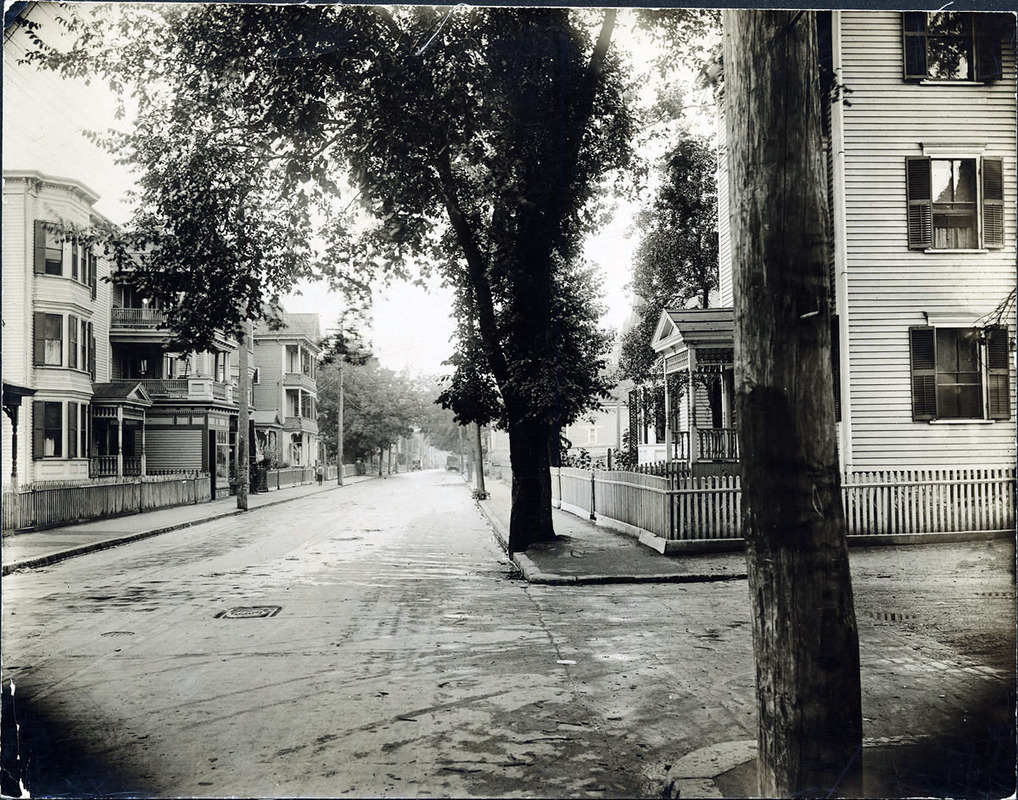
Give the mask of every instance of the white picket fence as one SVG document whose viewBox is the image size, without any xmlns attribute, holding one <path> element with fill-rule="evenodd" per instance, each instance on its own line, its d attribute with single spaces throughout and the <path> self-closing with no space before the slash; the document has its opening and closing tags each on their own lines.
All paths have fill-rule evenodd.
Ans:
<svg viewBox="0 0 1018 800">
<path fill-rule="evenodd" d="M 842 476 L 842 494 L 849 536 L 880 534 L 930 534 L 964 532 L 1004 533 L 1015 529 L 1015 469 L 952 469 L 851 473 Z M 741 480 L 738 476 L 687 477 L 668 478 L 630 472 L 581 470 L 566 468 L 552 470 L 552 495 L 558 507 L 636 532 L 648 532 L 668 540 L 721 540 L 742 538 Z"/>
</svg>

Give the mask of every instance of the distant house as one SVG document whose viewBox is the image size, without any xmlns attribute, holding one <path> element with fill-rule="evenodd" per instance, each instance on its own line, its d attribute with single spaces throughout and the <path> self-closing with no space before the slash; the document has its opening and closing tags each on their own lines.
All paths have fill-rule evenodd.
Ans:
<svg viewBox="0 0 1018 800">
<path fill-rule="evenodd" d="M 275 329 L 264 323 L 259 323 L 253 332 L 255 373 L 253 385 L 254 421 L 256 444 L 256 457 L 294 466 L 311 466 L 322 459 L 317 418 L 317 361 L 321 351 L 319 343 L 321 339 L 319 316 L 315 314 L 295 314 L 283 313 L 280 328 Z"/>
<path fill-rule="evenodd" d="M 829 291 L 833 311 L 832 334 L 840 458 L 846 472 L 949 467 L 1013 467 L 1015 462 L 1015 380 L 1016 186 L 1017 182 L 1015 24 L 1013 15 L 946 12 L 836 11 L 819 14 L 821 50 L 828 82 L 824 141 L 831 211 Z M 721 307 L 716 309 L 666 309 L 651 344 L 663 356 L 665 427 L 660 455 L 693 463 L 737 458 L 732 390 L 732 271 L 726 203 L 720 219 Z M 719 197 L 728 199 L 725 155 L 722 148 Z"/>
</svg>

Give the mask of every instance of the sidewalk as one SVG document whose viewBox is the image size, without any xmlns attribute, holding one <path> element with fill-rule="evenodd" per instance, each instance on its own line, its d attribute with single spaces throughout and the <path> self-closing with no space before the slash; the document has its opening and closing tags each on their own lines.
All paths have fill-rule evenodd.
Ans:
<svg viewBox="0 0 1018 800">
<path fill-rule="evenodd" d="M 599 526 L 568 512 L 557 510 L 553 512 L 556 541 L 531 545 L 524 553 L 513 554 L 513 559 L 528 582 L 551 585 L 655 582 L 698 582 L 746 579 L 746 562 L 744 553 L 685 554 L 680 558 L 666 557 L 631 536 Z M 485 483 L 490 498 L 477 502 L 503 547 L 507 545 L 511 504 L 511 489 L 500 480 L 490 480 Z"/>
<path fill-rule="evenodd" d="M 229 496 L 213 502 L 170 507 L 140 513 L 29 532 L 5 532 L 2 541 L 2 576 L 20 570 L 41 567 L 80 555 L 117 546 L 174 530 L 238 514 L 236 496 Z M 321 492 L 341 488 L 333 481 L 320 486 L 316 483 L 288 487 L 268 492 L 249 494 L 249 511 L 286 502 Z M 345 477 L 346 484 L 369 480 L 376 476 Z"/>
</svg>

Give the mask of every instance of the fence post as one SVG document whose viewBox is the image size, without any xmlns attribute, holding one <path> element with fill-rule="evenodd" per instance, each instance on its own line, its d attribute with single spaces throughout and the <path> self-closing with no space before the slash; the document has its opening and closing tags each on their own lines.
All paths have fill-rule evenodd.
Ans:
<svg viewBox="0 0 1018 800">
<path fill-rule="evenodd" d="M 591 521 L 596 521 L 595 492 L 595 471 L 591 469 L 591 485 L 590 483 L 591 491 L 590 516 Z"/>
</svg>

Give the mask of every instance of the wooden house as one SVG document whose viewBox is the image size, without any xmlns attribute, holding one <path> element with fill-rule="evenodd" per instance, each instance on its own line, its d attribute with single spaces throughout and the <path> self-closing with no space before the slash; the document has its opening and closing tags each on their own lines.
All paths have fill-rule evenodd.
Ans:
<svg viewBox="0 0 1018 800">
<path fill-rule="evenodd" d="M 845 11 L 818 13 L 824 91 L 825 151 L 831 216 L 829 270 L 839 454 L 845 473 L 906 470 L 1013 468 L 1016 456 L 1015 373 L 1016 196 L 1017 192 L 1015 16 L 965 12 Z M 715 309 L 668 309 L 663 312 L 652 345 L 663 357 L 668 457 L 692 463 L 732 460 L 735 426 L 731 364 L 732 272 L 725 202 L 720 217 L 720 307 Z M 724 146 L 719 161 L 719 198 L 728 199 Z"/>
</svg>

